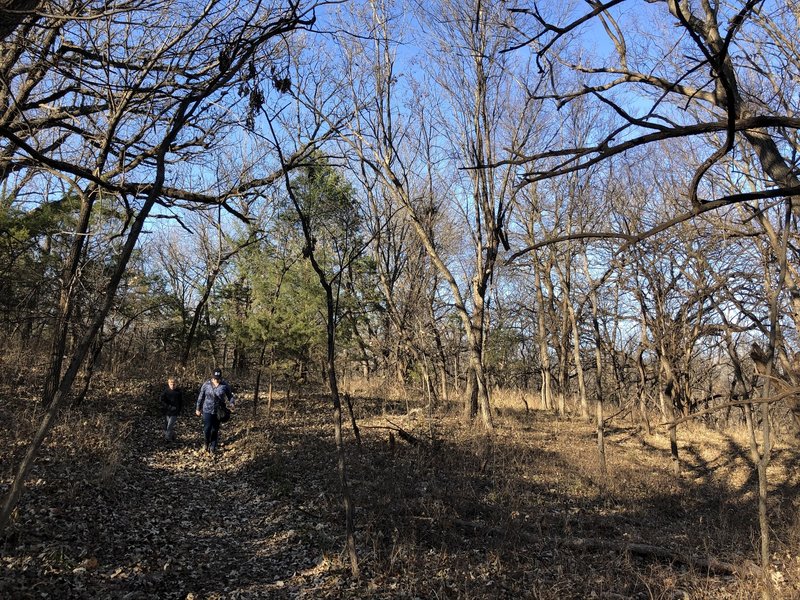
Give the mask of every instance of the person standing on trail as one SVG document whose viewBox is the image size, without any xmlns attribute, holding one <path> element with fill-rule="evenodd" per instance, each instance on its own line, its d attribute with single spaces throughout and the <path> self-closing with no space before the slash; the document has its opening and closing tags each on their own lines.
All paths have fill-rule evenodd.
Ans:
<svg viewBox="0 0 800 600">
<path fill-rule="evenodd" d="M 175 377 L 168 377 L 167 384 L 160 396 L 160 401 L 165 419 L 164 437 L 167 442 L 174 442 L 176 439 L 176 425 L 178 417 L 181 414 L 183 406 L 183 390 L 177 386 Z"/>
<path fill-rule="evenodd" d="M 216 368 L 210 379 L 202 385 L 196 403 L 196 416 L 202 416 L 205 445 L 204 452 L 212 454 L 217 450 L 220 423 L 217 414 L 217 409 L 221 406 L 229 406 L 231 410 L 234 408 L 235 400 L 231 389 L 227 382 L 223 379 L 221 370 Z"/>
</svg>

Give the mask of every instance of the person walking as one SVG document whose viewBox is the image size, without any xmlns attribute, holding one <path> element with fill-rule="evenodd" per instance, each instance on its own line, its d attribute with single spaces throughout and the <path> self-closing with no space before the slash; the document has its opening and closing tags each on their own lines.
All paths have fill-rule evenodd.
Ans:
<svg viewBox="0 0 800 600">
<path fill-rule="evenodd" d="M 204 451 L 212 456 L 217 451 L 220 423 L 217 414 L 217 409 L 221 406 L 229 406 L 232 411 L 236 401 L 229 385 L 222 377 L 222 372 L 219 368 L 214 370 L 211 378 L 202 385 L 196 403 L 196 415 L 203 417 Z"/>
<path fill-rule="evenodd" d="M 178 417 L 182 413 L 184 396 L 182 388 L 177 387 L 177 383 L 175 377 L 168 377 L 167 384 L 160 396 L 160 401 L 165 421 L 164 437 L 167 442 L 174 442 L 176 439 L 176 425 Z"/>
</svg>

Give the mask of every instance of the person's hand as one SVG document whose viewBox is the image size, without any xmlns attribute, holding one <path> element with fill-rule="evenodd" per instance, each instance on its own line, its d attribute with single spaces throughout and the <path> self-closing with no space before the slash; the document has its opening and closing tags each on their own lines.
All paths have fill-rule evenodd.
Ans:
<svg viewBox="0 0 800 600">
<path fill-rule="evenodd" d="M 196 412 L 196 416 L 201 416 L 201 411 L 199 410 L 194 411 Z"/>
</svg>

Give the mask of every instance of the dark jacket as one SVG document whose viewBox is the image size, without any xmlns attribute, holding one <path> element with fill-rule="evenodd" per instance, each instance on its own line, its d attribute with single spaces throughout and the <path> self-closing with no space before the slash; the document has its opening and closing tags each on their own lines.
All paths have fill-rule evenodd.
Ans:
<svg viewBox="0 0 800 600">
<path fill-rule="evenodd" d="M 169 416 L 177 416 L 181 414 L 183 406 L 183 393 L 182 389 L 178 387 L 171 389 L 167 385 L 161 393 L 160 400 L 164 415 Z"/>
<path fill-rule="evenodd" d="M 223 379 L 215 388 L 209 379 L 202 386 L 196 402 L 196 409 L 204 413 L 214 413 L 218 405 L 232 399 L 233 395 L 232 391 L 227 382 Z"/>
</svg>

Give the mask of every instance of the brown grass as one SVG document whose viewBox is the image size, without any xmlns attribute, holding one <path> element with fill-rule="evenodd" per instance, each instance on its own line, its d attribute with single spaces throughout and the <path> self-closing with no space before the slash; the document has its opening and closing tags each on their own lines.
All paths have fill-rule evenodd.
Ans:
<svg viewBox="0 0 800 600">
<path fill-rule="evenodd" d="M 629 420 L 610 423 L 607 436 L 608 479 L 599 473 L 594 424 L 537 411 L 537 397 L 527 396 L 528 411 L 518 391 L 496 396 L 496 434 L 487 437 L 477 425 L 463 423 L 453 410 L 430 411 L 409 400 L 380 398 L 372 388 L 369 396 L 352 396 L 364 446 L 359 452 L 347 420 L 345 424 L 349 479 L 356 505 L 357 542 L 363 577 L 353 582 L 344 561 L 341 506 L 329 399 L 322 395 L 293 399 L 288 406 L 279 394 L 268 429 L 261 416 L 251 420 L 246 391 L 240 392 L 240 412 L 225 433 L 225 452 L 219 464 L 199 462 L 195 452 L 200 437 L 190 416 L 182 418 L 181 445 L 166 448 L 159 437 L 155 400 L 116 390 L 113 398 L 95 398 L 82 408 L 66 412 L 49 437 L 21 503 L 19 518 L 0 541 L 4 561 L 0 567 L 0 596 L 28 597 L 21 591 L 40 581 L 36 590 L 66 597 L 124 597 L 140 588 L 149 597 L 239 598 L 643 598 L 760 598 L 767 585 L 752 567 L 758 545 L 754 475 L 742 433 L 723 433 L 690 423 L 678 429 L 684 474 L 672 476 L 666 431 L 647 436 Z M 796 447 L 778 446 L 770 469 L 773 554 L 768 581 L 775 598 L 800 598 Z M 176 531 L 159 529 L 158 511 L 177 502 L 191 516 L 193 503 L 203 506 L 210 481 L 219 504 L 235 512 L 230 526 L 215 530 L 215 546 L 234 563 L 250 565 L 221 587 L 201 562 L 219 554 L 199 552 L 194 516 L 175 519 Z M 0 485 L 6 487 L 39 417 L 31 401 L 4 405 L 1 416 L 12 426 L 0 433 L 0 442 L 12 452 L 2 454 Z M 123 520 L 135 523 L 129 543 L 87 539 L 83 519 L 92 512 L 99 531 Z M 149 545 L 137 535 L 151 527 L 171 545 Z M 735 573 L 713 572 L 703 566 L 709 558 L 734 566 Z M 172 584 L 163 578 L 164 564 L 177 566 Z M 414 436 L 416 446 L 401 438 L 398 428 Z"/>
</svg>

